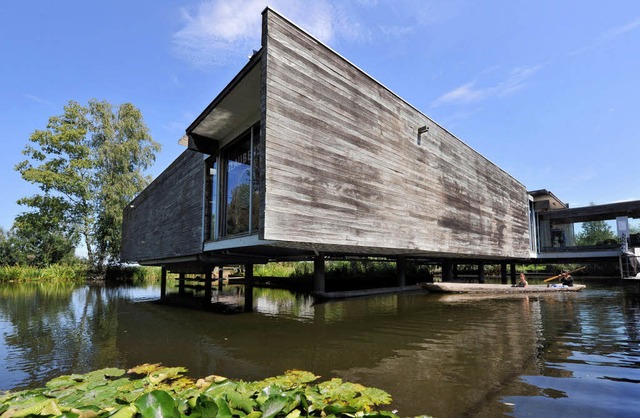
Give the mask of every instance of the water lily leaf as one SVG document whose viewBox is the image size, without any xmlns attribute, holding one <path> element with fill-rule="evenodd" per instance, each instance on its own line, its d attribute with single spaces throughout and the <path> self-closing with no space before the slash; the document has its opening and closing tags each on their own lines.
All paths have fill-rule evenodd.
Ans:
<svg viewBox="0 0 640 418">
<path fill-rule="evenodd" d="M 218 383 L 212 383 L 208 388 L 203 391 L 203 393 L 208 395 L 214 398 L 219 397 L 227 393 L 236 391 L 237 383 L 233 382 L 229 380 L 225 380 Z"/>
<path fill-rule="evenodd" d="M 67 411 L 60 415 L 56 416 L 58 418 L 79 418 L 80 415 L 70 411 Z"/>
<path fill-rule="evenodd" d="M 216 418 L 232 418 L 233 416 L 230 409 L 228 404 L 224 399 L 220 398 L 219 398 L 215 400 L 215 401 L 218 407 L 218 412 L 216 416 Z"/>
<path fill-rule="evenodd" d="M 8 393 L 8 398 L 2 402 L 10 400 L 15 404 L 19 404 L 34 403 L 41 401 L 47 400 L 48 396 L 44 396 L 40 390 L 29 390 L 15 393 Z"/>
<path fill-rule="evenodd" d="M 318 379 L 319 377 L 312 373 L 300 370 L 288 370 L 282 375 L 268 378 L 254 384 L 264 387 L 271 385 L 275 385 L 286 390 L 295 388 L 309 383 Z"/>
<path fill-rule="evenodd" d="M 348 405 L 344 405 L 335 403 L 325 407 L 323 410 L 326 414 L 342 415 L 343 414 L 352 414 L 358 411 L 357 410 L 356 408 Z"/>
<path fill-rule="evenodd" d="M 95 405 L 86 405 L 78 408 L 73 408 L 71 411 L 75 413 L 91 415 L 91 414 L 96 415 L 103 410 L 99 407 Z"/>
<path fill-rule="evenodd" d="M 249 397 L 244 396 L 239 393 L 235 392 L 228 392 L 226 395 L 230 407 L 234 409 L 240 410 L 248 414 L 252 412 L 254 408 L 258 404 Z"/>
<path fill-rule="evenodd" d="M 137 400 L 140 396 L 144 394 L 144 392 L 143 388 L 137 388 L 137 389 L 129 391 L 129 392 L 124 391 L 119 393 L 116 399 L 116 402 L 128 404 L 133 402 Z"/>
<path fill-rule="evenodd" d="M 360 392 L 358 397 L 351 404 L 359 408 L 363 408 L 371 406 L 391 404 L 392 398 L 390 394 L 380 389 L 375 388 L 365 387 Z"/>
<path fill-rule="evenodd" d="M 284 396 L 273 396 L 268 398 L 261 407 L 263 414 L 262 418 L 269 418 L 274 417 L 285 409 L 290 403 L 292 401 L 291 398 Z"/>
<path fill-rule="evenodd" d="M 301 411 L 298 409 L 294 409 L 288 414 L 287 414 L 286 418 L 297 418 L 301 415 Z"/>
<path fill-rule="evenodd" d="M 388 411 L 379 411 L 377 412 L 365 413 L 361 416 L 364 418 L 398 418 L 398 415 Z M 422 415 L 414 418 L 430 418 L 430 417 Z"/>
<path fill-rule="evenodd" d="M 95 411 L 87 409 L 88 410 L 81 410 L 79 415 L 78 413 L 78 418 L 95 418 L 99 416 L 99 414 Z"/>
<path fill-rule="evenodd" d="M 92 390 L 85 392 L 83 397 L 74 402 L 86 410 L 88 405 L 95 405 L 102 408 L 107 406 L 112 405 L 118 391 L 114 388 L 107 386 L 101 386 Z"/>
<path fill-rule="evenodd" d="M 214 399 L 204 394 L 198 397 L 193 407 L 191 412 L 191 416 L 204 417 L 213 417 L 217 416 L 218 412 L 218 406 Z"/>
<path fill-rule="evenodd" d="M 21 391 L 19 392 L 13 392 L 0 393 L 0 405 L 5 406 L 6 403 L 11 400 L 21 397 L 25 396 L 31 393 L 32 394 L 35 392 L 31 391 Z"/>
<path fill-rule="evenodd" d="M 81 391 L 75 389 L 73 390 L 69 390 L 56 396 L 56 395 L 52 393 L 48 393 L 48 396 L 54 396 L 62 403 L 69 405 L 77 405 L 78 400 L 82 399 L 84 397 L 84 393 Z"/>
<path fill-rule="evenodd" d="M 87 389 L 91 390 L 92 389 L 99 387 L 108 385 L 110 383 L 108 380 L 102 379 L 104 380 L 97 380 L 89 381 L 87 385 Z"/>
<path fill-rule="evenodd" d="M 284 390 L 280 387 L 275 385 L 270 385 L 268 386 L 263 388 L 261 392 L 266 396 L 270 398 L 270 397 L 282 394 Z"/>
<path fill-rule="evenodd" d="M 156 390 L 142 396 L 135 401 L 135 405 L 143 418 L 179 418 L 180 415 L 173 398 L 165 391 Z"/>
<path fill-rule="evenodd" d="M 132 418 L 136 415 L 138 411 L 136 407 L 133 405 L 126 405 L 118 410 L 109 417 L 112 418 Z"/>
<path fill-rule="evenodd" d="M 147 375 L 157 370 L 162 367 L 160 363 L 151 364 L 147 363 L 141 365 L 139 365 L 128 370 L 127 373 L 132 374 L 143 375 Z"/>
<path fill-rule="evenodd" d="M 47 382 L 45 386 L 48 388 L 53 389 L 64 387 L 74 386 L 83 380 L 83 376 L 75 374 L 73 375 L 66 375 L 60 376 L 51 380 Z"/>
<path fill-rule="evenodd" d="M 151 383 L 157 384 L 161 382 L 166 380 L 170 380 L 179 378 L 182 374 L 187 372 L 187 369 L 183 367 L 174 367 L 172 368 L 162 368 L 153 372 L 149 373 L 148 378 Z"/>
<path fill-rule="evenodd" d="M 104 368 L 106 369 L 101 369 L 93 371 L 83 375 L 83 379 L 88 382 L 92 382 L 104 380 L 111 377 L 117 377 L 122 376 L 125 372 L 124 370 L 115 368 Z"/>
<path fill-rule="evenodd" d="M 62 411 L 55 400 L 47 397 L 46 399 L 28 403 L 25 405 L 12 407 L 2 414 L 2 418 L 15 418 L 24 417 L 32 415 L 61 415 Z"/>
</svg>

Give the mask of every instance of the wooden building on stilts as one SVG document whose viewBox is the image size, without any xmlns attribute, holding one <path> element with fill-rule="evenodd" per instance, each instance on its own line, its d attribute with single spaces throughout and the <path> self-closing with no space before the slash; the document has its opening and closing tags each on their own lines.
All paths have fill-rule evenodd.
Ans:
<svg viewBox="0 0 640 418">
<path fill-rule="evenodd" d="M 124 209 L 122 260 L 164 267 L 163 272 L 198 273 L 205 293 L 210 299 L 214 267 L 245 265 L 247 285 L 251 285 L 252 265 L 280 260 L 313 260 L 315 269 L 314 289 L 317 294 L 325 293 L 324 261 L 336 256 L 379 257 L 397 261 L 397 287 L 404 287 L 404 266 L 413 260 L 435 260 L 443 265 L 443 275 L 450 275 L 457 261 L 502 263 L 505 273 L 507 264 L 531 257 L 529 195 L 521 183 L 337 53 L 268 7 L 263 13 L 262 45 L 250 60 L 188 128 L 181 142 L 188 148 Z"/>
</svg>

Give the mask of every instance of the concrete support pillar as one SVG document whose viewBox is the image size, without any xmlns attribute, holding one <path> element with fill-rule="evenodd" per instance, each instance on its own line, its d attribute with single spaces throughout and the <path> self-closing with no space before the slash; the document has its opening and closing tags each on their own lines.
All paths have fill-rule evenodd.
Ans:
<svg viewBox="0 0 640 418">
<path fill-rule="evenodd" d="M 246 264 L 245 267 L 244 292 L 244 308 L 245 312 L 252 312 L 253 310 L 253 264 Z"/>
<path fill-rule="evenodd" d="M 222 265 L 218 267 L 218 291 L 221 292 L 223 288 L 224 270 L 224 265 L 223 267 Z"/>
<path fill-rule="evenodd" d="M 161 289 L 160 300 L 165 299 L 166 295 L 167 279 L 167 271 L 166 267 L 163 266 L 161 269 Z"/>
<path fill-rule="evenodd" d="M 516 285 L 516 265 L 515 263 L 511 263 L 510 266 L 510 275 L 511 283 L 512 285 Z"/>
<path fill-rule="evenodd" d="M 323 255 L 319 255 L 314 257 L 314 292 L 321 293 L 325 292 L 325 261 Z"/>
<path fill-rule="evenodd" d="M 184 296 L 185 294 L 185 273 L 179 273 L 178 283 L 179 293 L 180 296 Z"/>
<path fill-rule="evenodd" d="M 478 283 L 482 283 L 481 284 L 485 283 L 485 281 L 484 262 L 479 262 L 478 265 Z"/>
<path fill-rule="evenodd" d="M 397 286 L 400 287 L 405 287 L 406 283 L 406 258 L 402 256 L 401 256 L 397 258 L 396 263 L 396 268 Z"/>
<path fill-rule="evenodd" d="M 207 305 L 211 303 L 212 299 L 212 295 L 213 275 L 213 270 L 212 268 L 207 270 L 204 274 L 205 282 L 204 280 L 205 292 L 204 296 L 205 300 L 205 304 Z"/>
<path fill-rule="evenodd" d="M 447 261 L 446 261 L 442 263 L 442 280 L 443 282 L 447 282 L 452 281 L 453 277 L 453 266 L 451 262 Z"/>
<path fill-rule="evenodd" d="M 454 280 L 458 278 L 458 265 L 457 263 L 453 263 L 452 266 L 452 277 Z"/>
<path fill-rule="evenodd" d="M 507 264 L 504 262 L 502 262 L 500 266 L 501 268 L 501 283 L 503 284 L 507 284 L 508 277 L 507 276 Z"/>
</svg>

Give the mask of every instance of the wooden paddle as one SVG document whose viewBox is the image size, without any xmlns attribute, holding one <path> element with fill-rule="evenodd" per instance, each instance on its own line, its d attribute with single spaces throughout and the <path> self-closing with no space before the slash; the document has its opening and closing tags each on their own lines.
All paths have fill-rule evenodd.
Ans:
<svg viewBox="0 0 640 418">
<path fill-rule="evenodd" d="M 556 275 L 543 280 L 545 283 L 553 280 L 558 278 L 562 276 L 563 275 L 562 273 L 557 275 Z M 570 274 L 584 269 L 587 267 L 582 267 L 568 272 L 568 274 Z"/>
</svg>

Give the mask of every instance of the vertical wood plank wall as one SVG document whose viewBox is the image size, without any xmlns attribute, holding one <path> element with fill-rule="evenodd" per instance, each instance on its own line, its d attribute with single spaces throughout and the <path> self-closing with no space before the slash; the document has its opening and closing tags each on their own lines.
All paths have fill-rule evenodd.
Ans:
<svg viewBox="0 0 640 418">
<path fill-rule="evenodd" d="M 526 189 L 522 184 L 348 62 L 271 10 L 266 9 L 263 44 L 266 48 L 264 113 L 265 139 L 265 164 L 264 239 L 329 245 L 403 249 L 472 256 L 529 257 L 529 244 Z M 425 125 L 429 127 L 418 145 L 418 128 Z"/>
<path fill-rule="evenodd" d="M 182 154 L 124 209 L 121 257 L 123 261 L 144 261 L 198 254 L 202 252 L 202 235 L 204 176 L 204 154 L 188 150 Z"/>
</svg>

